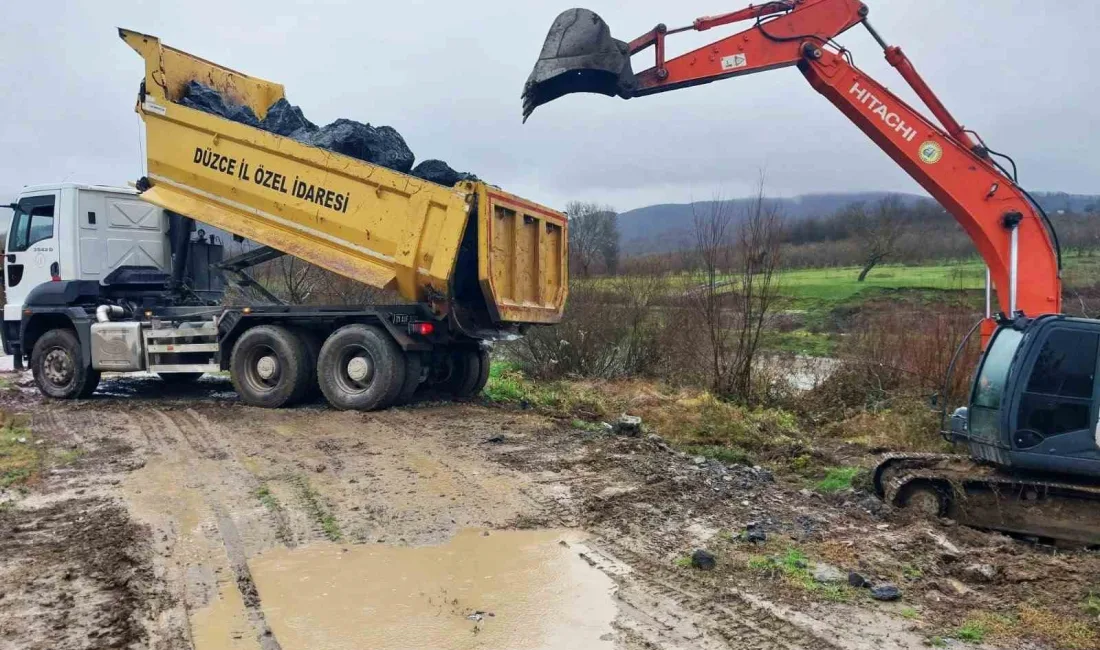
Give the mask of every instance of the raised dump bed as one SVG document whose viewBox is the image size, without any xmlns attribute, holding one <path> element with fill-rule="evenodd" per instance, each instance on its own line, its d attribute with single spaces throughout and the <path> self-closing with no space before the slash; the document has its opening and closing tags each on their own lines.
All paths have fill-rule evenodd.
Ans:
<svg viewBox="0 0 1100 650">
<path fill-rule="evenodd" d="M 120 36 L 145 59 L 145 77 L 136 109 L 145 123 L 149 175 L 140 187 L 144 200 L 310 262 L 341 275 L 380 288 L 396 290 L 404 299 L 429 305 L 435 316 L 453 316 L 457 327 L 473 335 L 531 324 L 559 322 L 567 295 L 567 221 L 564 214 L 480 182 L 463 181 L 449 188 L 178 104 L 188 83 L 195 80 L 220 92 L 226 99 L 249 108 L 262 120 L 270 106 L 285 95 L 283 86 L 235 71 L 161 44 L 157 37 L 120 29 Z"/>
</svg>

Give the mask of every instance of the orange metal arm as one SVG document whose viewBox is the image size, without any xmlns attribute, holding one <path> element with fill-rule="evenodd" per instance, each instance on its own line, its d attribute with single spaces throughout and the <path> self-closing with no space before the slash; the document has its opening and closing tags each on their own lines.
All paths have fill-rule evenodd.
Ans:
<svg viewBox="0 0 1100 650">
<path fill-rule="evenodd" d="M 657 54 L 655 66 L 637 74 L 638 87 L 630 96 L 643 96 L 796 64 L 812 86 L 851 120 L 957 219 L 974 243 L 990 270 L 1002 314 L 1021 312 L 1029 316 L 1061 312 L 1060 263 L 1054 240 L 1039 212 L 1024 191 L 994 165 L 986 149 L 978 145 L 921 78 L 900 48 L 888 46 L 866 22 L 867 7 L 857 0 L 792 0 L 772 2 L 713 18 L 699 19 L 689 28 L 666 30 L 663 25 L 629 45 L 631 54 L 656 44 Z M 862 22 L 885 49 L 887 61 L 902 75 L 944 128 L 940 128 L 847 60 L 845 51 L 825 48 L 832 38 Z M 704 29 L 745 19 L 758 20 L 752 28 L 665 62 L 663 35 L 689 29 Z"/>
</svg>

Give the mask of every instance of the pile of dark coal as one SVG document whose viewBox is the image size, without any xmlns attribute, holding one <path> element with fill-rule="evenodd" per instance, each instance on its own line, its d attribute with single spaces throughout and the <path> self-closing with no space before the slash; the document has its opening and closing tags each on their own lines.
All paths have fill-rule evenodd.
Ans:
<svg viewBox="0 0 1100 650">
<path fill-rule="evenodd" d="M 186 88 L 180 104 L 251 126 L 313 146 L 342 154 L 446 186 L 452 186 L 463 180 L 479 180 L 474 174 L 456 171 L 441 160 L 426 160 L 413 167 L 415 156 L 398 131 L 388 126 L 374 126 L 347 119 L 340 119 L 321 128 L 307 119 L 300 108 L 289 103 L 285 98 L 280 99 L 269 108 L 263 120 L 259 119 L 249 107 L 238 105 L 228 100 L 216 90 L 197 81 L 190 81 Z"/>
</svg>

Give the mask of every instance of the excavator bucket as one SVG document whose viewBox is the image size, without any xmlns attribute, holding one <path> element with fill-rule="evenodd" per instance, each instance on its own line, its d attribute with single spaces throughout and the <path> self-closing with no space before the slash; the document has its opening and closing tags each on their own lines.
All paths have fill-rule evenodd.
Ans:
<svg viewBox="0 0 1100 650">
<path fill-rule="evenodd" d="M 568 10 L 559 15 L 553 24 L 544 43 L 539 59 L 525 85 L 523 93 L 523 118 L 525 122 L 535 108 L 567 94 L 583 92 L 628 98 L 637 85 L 631 67 L 628 44 L 611 37 L 607 24 L 593 11 L 578 8 Z"/>
</svg>

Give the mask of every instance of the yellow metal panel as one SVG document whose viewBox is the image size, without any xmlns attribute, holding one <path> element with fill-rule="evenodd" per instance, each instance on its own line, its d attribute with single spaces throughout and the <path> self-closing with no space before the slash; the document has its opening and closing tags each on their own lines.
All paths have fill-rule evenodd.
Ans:
<svg viewBox="0 0 1100 650">
<path fill-rule="evenodd" d="M 142 196 L 150 202 L 319 265 L 341 275 L 379 287 L 396 289 L 405 299 L 431 303 L 438 313 L 446 312 L 459 249 L 475 202 L 478 231 L 478 275 L 492 318 L 499 323 L 551 323 L 560 320 L 567 292 L 565 257 L 567 225 L 564 215 L 481 183 L 464 182 L 451 189 L 176 104 L 186 83 L 195 79 L 252 108 L 260 117 L 284 93 L 281 85 L 257 79 L 162 45 L 155 37 L 119 29 L 120 36 L 146 60 L 145 96 L 136 108 L 145 123 L 150 187 Z"/>
<path fill-rule="evenodd" d="M 153 203 L 299 257 L 340 274 L 378 287 L 397 289 L 406 299 L 436 303 L 438 311 L 445 311 L 450 276 L 469 212 L 467 197 L 471 188 L 448 188 L 301 143 L 167 101 L 152 105 L 147 101 L 137 107 L 146 125 L 148 173 L 154 188 L 143 195 Z M 170 61 L 204 80 L 228 80 L 238 92 L 257 91 L 260 97 L 237 97 L 252 105 L 265 106 L 271 96 L 281 96 L 283 87 L 249 78 L 160 45 L 153 37 L 141 36 L 137 51 L 165 65 Z M 178 72 L 156 68 L 147 74 L 146 89 L 153 79 L 180 79 Z M 137 36 L 128 32 L 126 40 L 134 46 Z"/>
<path fill-rule="evenodd" d="M 486 299 L 498 320 L 508 322 L 541 323 L 555 323 L 560 321 L 567 296 L 566 242 L 568 224 L 565 215 L 499 190 L 483 186 L 479 190 L 479 276 Z"/>
<path fill-rule="evenodd" d="M 250 76 L 161 44 L 157 37 L 119 28 L 119 36 L 143 57 L 146 63 L 146 93 L 161 101 L 160 103 L 179 101 L 183 94 L 183 89 L 190 81 L 195 80 L 215 89 L 238 104 L 249 106 L 261 120 L 266 115 L 268 108 L 285 94 L 282 85 Z"/>
</svg>

